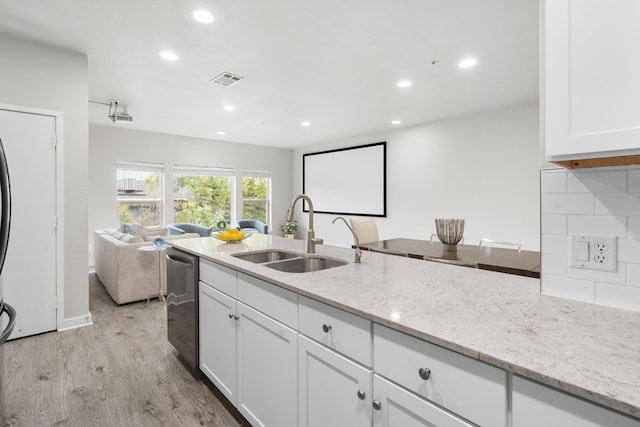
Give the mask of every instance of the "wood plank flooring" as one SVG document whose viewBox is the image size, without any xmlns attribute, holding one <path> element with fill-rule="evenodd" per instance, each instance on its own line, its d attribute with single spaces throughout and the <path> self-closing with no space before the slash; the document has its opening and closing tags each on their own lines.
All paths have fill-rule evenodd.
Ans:
<svg viewBox="0 0 640 427">
<path fill-rule="evenodd" d="M 221 402 L 217 391 L 198 376 L 194 377 L 178 359 L 176 350 L 166 340 L 166 312 L 163 301 L 153 300 L 147 305 L 143 302 L 117 306 L 108 295 L 94 272 L 89 276 L 90 306 L 94 325 L 63 332 L 55 332 L 9 341 L 4 348 L 5 388 L 5 411 L 3 426 L 209 426 L 234 427 L 247 425 L 245 421 Z"/>
</svg>

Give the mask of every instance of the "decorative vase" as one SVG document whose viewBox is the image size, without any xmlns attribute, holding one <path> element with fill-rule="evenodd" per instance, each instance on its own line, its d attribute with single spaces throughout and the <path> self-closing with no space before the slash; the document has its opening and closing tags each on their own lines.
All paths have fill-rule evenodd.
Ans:
<svg viewBox="0 0 640 427">
<path fill-rule="evenodd" d="M 155 238 L 154 236 L 153 242 L 154 246 L 159 250 L 162 249 L 165 243 L 165 240 L 163 236 L 156 236 Z"/>
<path fill-rule="evenodd" d="M 443 251 L 457 251 L 457 244 L 462 240 L 464 231 L 465 219 L 457 219 L 441 218 L 439 219 L 435 219 L 436 233 L 443 246 Z"/>
</svg>

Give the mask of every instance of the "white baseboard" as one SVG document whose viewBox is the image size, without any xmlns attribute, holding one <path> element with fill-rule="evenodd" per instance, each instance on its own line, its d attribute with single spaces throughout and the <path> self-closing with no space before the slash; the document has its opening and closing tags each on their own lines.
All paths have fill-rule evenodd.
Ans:
<svg viewBox="0 0 640 427">
<path fill-rule="evenodd" d="M 57 326 L 58 331 L 63 331 L 91 325 L 93 324 L 92 320 L 92 316 L 89 311 L 86 315 L 67 319 L 63 319 L 62 324 Z"/>
</svg>

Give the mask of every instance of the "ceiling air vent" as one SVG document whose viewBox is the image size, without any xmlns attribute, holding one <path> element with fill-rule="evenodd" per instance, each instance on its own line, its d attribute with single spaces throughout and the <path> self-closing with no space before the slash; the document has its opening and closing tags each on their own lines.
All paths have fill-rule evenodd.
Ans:
<svg viewBox="0 0 640 427">
<path fill-rule="evenodd" d="M 226 87 L 228 87 L 236 83 L 244 78 L 244 77 L 228 72 L 223 72 L 211 79 L 210 82 L 216 83 Z"/>
</svg>

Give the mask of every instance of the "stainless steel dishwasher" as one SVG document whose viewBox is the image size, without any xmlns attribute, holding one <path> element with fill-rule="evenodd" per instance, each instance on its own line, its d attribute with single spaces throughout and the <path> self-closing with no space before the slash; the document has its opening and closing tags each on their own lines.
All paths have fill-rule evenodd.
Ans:
<svg viewBox="0 0 640 427">
<path fill-rule="evenodd" d="M 199 257 L 169 246 L 167 250 L 167 333 L 169 341 L 192 368 L 198 369 L 199 361 L 198 355 L 199 349 L 198 335 L 199 337 L 198 300 Z"/>
</svg>

